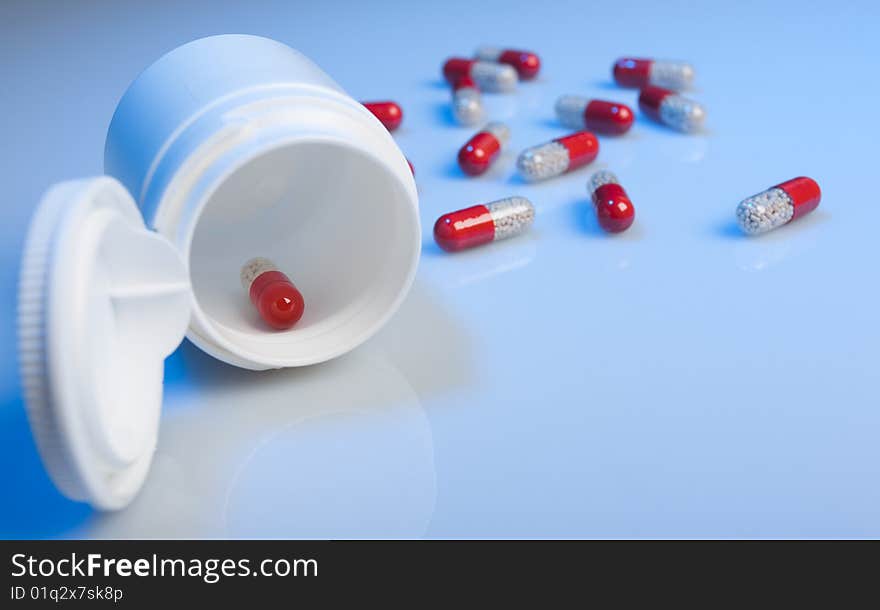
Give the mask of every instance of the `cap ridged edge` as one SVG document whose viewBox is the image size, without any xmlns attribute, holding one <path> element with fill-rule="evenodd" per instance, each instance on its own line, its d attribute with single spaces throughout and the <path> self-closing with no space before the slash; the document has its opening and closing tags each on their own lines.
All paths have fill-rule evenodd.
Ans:
<svg viewBox="0 0 880 610">
<path fill-rule="evenodd" d="M 65 199 L 57 197 L 39 208 L 33 220 L 26 240 L 19 277 L 17 324 L 18 338 L 19 369 L 29 422 L 41 457 L 54 483 L 68 497 L 84 501 L 86 495 L 82 481 L 68 458 L 69 450 L 53 407 L 48 368 L 47 329 L 49 273 L 53 241 Z"/>
</svg>

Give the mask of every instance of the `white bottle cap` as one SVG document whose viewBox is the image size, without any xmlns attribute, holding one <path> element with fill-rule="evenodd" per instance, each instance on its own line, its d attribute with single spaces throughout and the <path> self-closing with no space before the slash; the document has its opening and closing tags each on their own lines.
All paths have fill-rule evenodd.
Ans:
<svg viewBox="0 0 880 610">
<path fill-rule="evenodd" d="M 101 177 L 59 184 L 49 190 L 38 207 L 26 241 L 19 286 L 19 356 L 30 424 L 40 453 L 53 481 L 65 495 L 105 510 L 125 506 L 142 486 L 155 450 L 162 396 L 163 361 L 184 338 L 190 315 L 190 289 L 186 269 L 176 249 L 164 238 L 147 229 L 136 205 L 124 187 L 113 178 Z"/>
</svg>

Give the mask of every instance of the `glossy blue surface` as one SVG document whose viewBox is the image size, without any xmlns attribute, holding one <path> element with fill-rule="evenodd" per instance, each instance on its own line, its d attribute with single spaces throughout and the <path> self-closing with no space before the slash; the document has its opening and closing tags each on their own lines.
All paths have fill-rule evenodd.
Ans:
<svg viewBox="0 0 880 610">
<path fill-rule="evenodd" d="M 5 133 L 0 159 L 5 194 L 0 231 L 0 392 L 0 446 L 4 460 L 0 528 L 2 537 L 181 536 L 362 537 L 874 537 L 880 536 L 880 403 L 876 391 L 880 344 L 876 172 L 877 120 L 878 4 L 809 2 L 758 3 L 633 2 L 585 3 L 446 2 L 431 6 L 400 2 L 247 3 L 157 2 L 137 6 L 105 1 L 68 5 L 5 1 L 0 8 L 0 108 Z M 363 348 L 334 362 L 301 370 L 255 373 L 225 367 L 187 343 L 168 360 L 165 409 L 156 460 L 143 492 L 126 511 L 105 516 L 59 496 L 42 470 L 23 412 L 14 354 L 15 280 L 28 219 L 42 192 L 56 181 L 101 173 L 104 134 L 117 99 L 138 72 L 165 51 L 196 37 L 230 31 L 271 36 L 308 54 L 358 100 L 394 99 L 406 115 L 395 137 L 416 169 L 426 245 L 414 292 L 391 323 Z M 636 91 L 616 89 L 609 76 L 613 60 L 622 55 L 688 59 L 697 67 L 695 97 L 708 108 L 708 133 L 685 137 L 639 118 L 627 137 L 601 139 L 600 156 L 593 166 L 539 185 L 526 185 L 512 175 L 517 150 L 564 134 L 552 116 L 556 96 L 570 92 L 636 105 Z M 545 64 L 540 77 L 509 96 L 485 96 L 492 119 L 510 122 L 512 147 L 485 177 L 467 179 L 455 166 L 455 152 L 473 130 L 454 126 L 439 69 L 445 57 L 496 42 L 536 50 Z M 457 255 L 443 254 L 429 236 L 434 219 L 444 212 L 515 194 L 528 196 L 539 211 L 530 235 Z M 816 178 L 825 194 L 817 212 L 760 239 L 743 238 L 733 222 L 738 200 L 800 174 Z M 628 233 L 611 238 L 600 232 L 584 186 L 592 168 L 615 171 L 636 205 L 637 221 Z"/>
</svg>

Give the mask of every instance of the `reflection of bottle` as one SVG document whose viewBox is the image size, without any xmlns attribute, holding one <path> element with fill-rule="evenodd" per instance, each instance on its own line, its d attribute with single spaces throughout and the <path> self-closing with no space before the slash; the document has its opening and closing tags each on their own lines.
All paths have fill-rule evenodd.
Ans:
<svg viewBox="0 0 880 610">
<path fill-rule="evenodd" d="M 408 538 L 425 534 L 437 501 L 432 430 L 415 391 L 395 366 L 378 350 L 368 346 L 330 365 L 257 375 L 229 370 L 186 346 L 172 358 L 183 359 L 197 388 L 181 385 L 170 388 L 162 440 L 157 450 L 154 469 L 141 494 L 125 511 L 97 519 L 76 535 L 103 537 L 349 537 Z M 193 439 L 204 438 L 206 419 L 210 419 L 210 442 L 199 442 L 195 452 Z"/>
</svg>

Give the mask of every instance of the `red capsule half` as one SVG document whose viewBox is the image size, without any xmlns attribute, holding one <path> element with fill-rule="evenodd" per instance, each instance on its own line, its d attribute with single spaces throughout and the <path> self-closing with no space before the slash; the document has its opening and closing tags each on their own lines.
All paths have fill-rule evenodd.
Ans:
<svg viewBox="0 0 880 610">
<path fill-rule="evenodd" d="M 599 148 L 599 144 L 595 135 L 588 131 L 582 131 L 554 140 L 558 143 L 561 144 L 567 149 L 569 159 L 566 172 L 588 164 L 598 156 Z"/>
<path fill-rule="evenodd" d="M 452 83 L 452 87 L 453 91 L 457 91 L 461 89 L 478 89 L 477 85 L 473 79 L 469 74 L 464 74 L 454 78 L 454 81 Z"/>
<path fill-rule="evenodd" d="M 304 312 L 305 305 L 302 295 L 286 275 L 279 271 L 272 262 L 264 258 L 256 258 L 245 264 L 241 272 L 242 285 L 247 291 L 251 301 L 266 324 L 275 329 L 282 330 L 289 329 L 300 320 Z"/>
<path fill-rule="evenodd" d="M 476 134 L 459 150 L 458 161 L 460 168 L 468 175 L 475 176 L 485 173 L 494 162 L 509 139 L 509 128 L 503 123 L 490 123 Z"/>
<path fill-rule="evenodd" d="M 362 103 L 370 112 L 376 116 L 389 131 L 394 131 L 399 127 L 403 118 L 402 108 L 396 103 L 392 101 L 382 101 L 380 102 L 364 102 Z"/>
<path fill-rule="evenodd" d="M 594 173 L 588 184 L 588 189 L 597 212 L 597 218 L 600 225 L 606 232 L 617 233 L 624 231 L 630 227 L 634 221 L 635 213 L 633 204 L 613 173 L 605 170 Z"/>
<path fill-rule="evenodd" d="M 434 224 L 434 235 L 436 243 L 443 249 L 450 252 L 458 251 L 478 246 L 494 240 L 495 229 L 490 210 L 484 205 L 477 205 L 443 215 Z"/>
<path fill-rule="evenodd" d="M 530 80 L 536 77 L 540 70 L 541 63 L 537 54 L 529 51 L 510 49 L 502 49 L 487 46 L 479 48 L 475 55 L 480 60 L 507 64 L 513 67 L 517 72 L 521 80 Z"/>
<path fill-rule="evenodd" d="M 616 61 L 613 67 L 613 76 L 618 85 L 623 87 L 638 88 L 648 85 L 650 82 L 651 66 L 654 60 L 635 58 L 621 58 Z"/>
<path fill-rule="evenodd" d="M 819 205 L 821 198 L 821 191 L 817 182 L 811 178 L 805 177 L 799 177 L 787 181 L 780 184 L 776 187 L 786 192 L 791 199 L 793 210 L 792 220 L 799 218 L 815 210 Z"/>
</svg>

